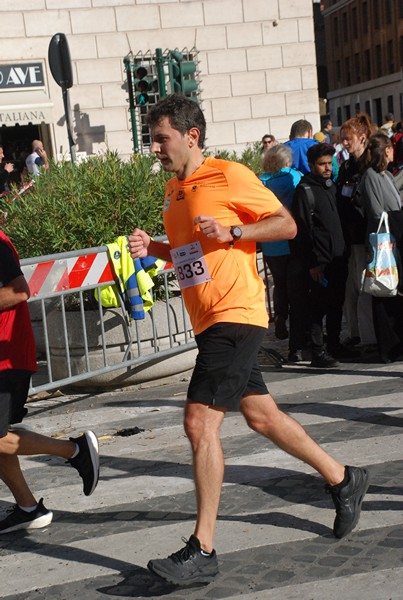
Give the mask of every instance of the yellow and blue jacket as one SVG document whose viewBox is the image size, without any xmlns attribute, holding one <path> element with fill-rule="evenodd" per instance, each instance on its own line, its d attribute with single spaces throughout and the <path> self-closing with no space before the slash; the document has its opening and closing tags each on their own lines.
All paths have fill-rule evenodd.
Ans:
<svg viewBox="0 0 403 600">
<path fill-rule="evenodd" d="M 151 290 L 154 285 L 153 278 L 165 265 L 165 261 L 151 256 L 133 259 L 130 255 L 127 236 L 119 236 L 113 243 L 107 244 L 109 253 L 114 269 L 116 276 L 116 285 L 107 286 L 100 288 L 100 294 L 102 306 L 107 307 L 118 307 L 121 303 L 118 296 L 120 296 L 128 312 L 131 319 L 145 319 L 145 313 L 152 308 L 154 302 Z M 98 300 L 97 290 L 95 290 L 95 296 Z"/>
</svg>

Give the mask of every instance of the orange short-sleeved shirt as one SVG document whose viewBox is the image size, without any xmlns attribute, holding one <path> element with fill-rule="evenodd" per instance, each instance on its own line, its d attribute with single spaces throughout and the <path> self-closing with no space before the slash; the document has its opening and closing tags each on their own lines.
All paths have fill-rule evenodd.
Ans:
<svg viewBox="0 0 403 600">
<path fill-rule="evenodd" d="M 184 300 L 196 335 L 217 322 L 245 323 L 258 326 L 267 327 L 268 319 L 266 308 L 264 284 L 256 269 L 256 243 L 248 241 L 239 241 L 233 246 L 220 243 L 201 234 L 198 225 L 194 225 L 194 218 L 201 215 L 213 216 L 224 226 L 239 225 L 256 222 L 269 216 L 280 209 L 282 205 L 273 193 L 265 187 L 252 171 L 238 163 L 209 157 L 191 176 L 183 180 L 178 180 L 175 176 L 167 183 L 163 212 L 165 229 L 172 249 L 199 241 L 212 280 L 182 290 Z"/>
</svg>

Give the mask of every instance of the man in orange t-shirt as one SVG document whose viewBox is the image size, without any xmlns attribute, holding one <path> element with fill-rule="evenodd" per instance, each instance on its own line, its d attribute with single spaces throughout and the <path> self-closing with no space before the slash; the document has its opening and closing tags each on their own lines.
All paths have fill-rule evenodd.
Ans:
<svg viewBox="0 0 403 600">
<path fill-rule="evenodd" d="M 263 380 L 257 361 L 258 352 L 267 328 L 264 286 L 256 270 L 256 242 L 290 239 L 296 235 L 296 225 L 287 210 L 253 173 L 238 163 L 204 157 L 203 150 L 206 126 L 203 113 L 195 102 L 181 95 L 174 94 L 163 99 L 150 109 L 148 116 L 153 142 L 151 147 L 165 170 L 176 174 L 167 184 L 163 210 L 165 227 L 169 244 L 153 241 L 145 231 L 136 228 L 128 240 L 132 258 L 153 255 L 173 262 L 196 337 L 198 355 L 188 390 L 185 412 L 184 426 L 192 448 L 197 504 L 197 520 L 194 532 L 182 549 L 166 558 L 148 561 L 149 569 L 171 583 L 178 585 L 208 582 L 219 572 L 213 541 L 224 471 L 224 460 L 219 433 L 226 411 L 240 410 L 249 427 L 268 438 L 282 449 L 310 465 L 325 478 L 336 507 L 336 517 L 333 528 L 335 536 L 341 538 L 348 534 L 358 522 L 363 497 L 369 484 L 367 470 L 356 467 L 345 467 L 328 455 L 297 422 L 278 409 Z"/>
</svg>

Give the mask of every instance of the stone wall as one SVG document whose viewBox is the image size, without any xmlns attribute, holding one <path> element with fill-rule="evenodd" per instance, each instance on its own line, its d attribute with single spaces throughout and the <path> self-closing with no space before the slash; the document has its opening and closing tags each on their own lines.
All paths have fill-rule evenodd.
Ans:
<svg viewBox="0 0 403 600">
<path fill-rule="evenodd" d="M 95 153 L 107 146 L 125 156 L 131 153 L 132 145 L 125 76 L 122 59 L 130 50 L 135 54 L 139 51 L 172 48 L 196 47 L 199 52 L 202 107 L 208 123 L 207 146 L 241 150 L 247 143 L 258 140 L 266 133 L 273 133 L 281 140 L 287 139 L 292 122 L 304 117 L 312 122 L 315 130 L 319 129 L 319 112 L 315 55 L 312 0 L 34 0 L 14 0 L 0 5 L 2 32 L 0 43 L 1 62 L 44 60 L 47 69 L 49 96 L 54 105 L 53 143 L 57 152 L 69 152 L 61 91 L 50 75 L 47 60 L 49 41 L 55 33 L 61 32 L 67 35 L 73 62 L 75 82 L 70 94 L 78 140 L 77 152 Z"/>
</svg>

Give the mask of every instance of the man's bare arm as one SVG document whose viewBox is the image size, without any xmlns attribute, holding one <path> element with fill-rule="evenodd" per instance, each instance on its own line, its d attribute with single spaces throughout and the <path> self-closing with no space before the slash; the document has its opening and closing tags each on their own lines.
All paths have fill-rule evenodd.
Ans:
<svg viewBox="0 0 403 600">
<path fill-rule="evenodd" d="M 130 236 L 128 236 L 129 248 L 132 258 L 143 258 L 146 256 L 154 256 L 169 262 L 171 261 L 170 249 L 170 245 L 163 242 L 152 240 L 150 236 L 143 230 L 136 228 Z"/>
<path fill-rule="evenodd" d="M 0 310 L 7 310 L 15 306 L 24 301 L 28 300 L 30 296 L 30 291 L 27 283 L 24 276 L 20 274 L 20 276 L 14 279 L 3 287 L 0 287 Z"/>
<path fill-rule="evenodd" d="M 254 223 L 241 225 L 242 231 L 242 237 L 239 243 L 243 241 L 254 241 L 259 242 L 284 240 L 294 238 L 297 232 L 297 227 L 293 218 L 285 207 L 281 207 L 280 209 L 268 217 Z M 206 237 L 214 239 L 222 243 L 228 243 L 233 241 L 230 231 L 230 227 L 226 227 L 220 224 L 214 217 L 206 216 L 200 216 L 195 218 L 195 224 L 199 224 L 200 230 Z"/>
</svg>

